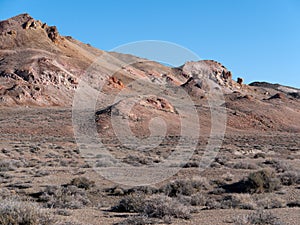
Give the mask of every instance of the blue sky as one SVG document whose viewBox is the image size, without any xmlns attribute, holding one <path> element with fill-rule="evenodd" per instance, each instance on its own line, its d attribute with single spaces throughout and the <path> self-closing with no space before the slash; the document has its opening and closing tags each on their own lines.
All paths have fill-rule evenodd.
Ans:
<svg viewBox="0 0 300 225">
<path fill-rule="evenodd" d="M 300 72 L 299 68 L 300 62 L 300 1 L 296 0 L 180 0 L 114 0 L 106 1 L 36 0 L 25 1 L 15 0 L 0 0 L 0 20 L 6 19 L 18 14 L 26 12 L 48 24 L 57 26 L 61 34 L 70 36 L 104 50 L 110 50 L 125 43 L 146 40 L 159 40 L 172 42 L 190 49 L 204 59 L 213 59 L 219 61 L 232 71 L 235 77 L 240 76 L 244 78 L 247 83 L 258 80 L 284 84 L 300 88 Z"/>
</svg>

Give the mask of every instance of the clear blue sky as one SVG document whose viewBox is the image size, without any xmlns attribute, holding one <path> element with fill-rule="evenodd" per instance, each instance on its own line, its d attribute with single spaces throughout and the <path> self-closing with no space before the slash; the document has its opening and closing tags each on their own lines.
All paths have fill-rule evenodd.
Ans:
<svg viewBox="0 0 300 225">
<path fill-rule="evenodd" d="M 21 13 L 26 12 L 48 24 L 57 26 L 61 34 L 70 36 L 104 50 L 109 50 L 125 43 L 144 40 L 160 40 L 173 42 L 183 46 L 195 52 L 203 59 L 213 59 L 221 62 L 232 71 L 235 77 L 239 76 L 243 77 L 247 83 L 258 80 L 284 84 L 300 88 L 300 1 L 296 0 L 183 0 L 114 0 L 107 1 L 53 0 L 0 0 L 0 20 L 6 19 Z"/>
</svg>

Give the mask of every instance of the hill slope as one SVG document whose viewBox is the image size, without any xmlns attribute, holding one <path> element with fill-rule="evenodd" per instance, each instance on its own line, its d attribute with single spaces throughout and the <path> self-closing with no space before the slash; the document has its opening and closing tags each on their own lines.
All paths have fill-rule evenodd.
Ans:
<svg viewBox="0 0 300 225">
<path fill-rule="evenodd" d="M 211 120 L 209 100 L 214 91 L 209 83 L 211 82 L 224 93 L 225 101 L 220 107 L 226 107 L 228 119 L 228 130 L 271 130 L 299 132 L 300 110 L 299 89 L 257 82 L 247 85 L 233 81 L 231 72 L 220 63 L 212 60 L 204 60 L 197 62 L 189 62 L 178 68 L 171 68 L 158 63 L 133 56 L 114 52 L 106 52 L 95 48 L 68 37 L 61 36 L 55 26 L 51 26 L 34 19 L 29 14 L 22 14 L 10 19 L 0 22 L 0 106 L 71 106 L 75 92 L 82 78 L 97 90 L 103 85 L 102 90 L 106 97 L 98 102 L 97 121 L 103 121 L 99 125 L 99 130 L 105 123 L 108 128 L 110 115 L 105 109 L 110 107 L 117 108 L 121 113 L 127 101 L 132 101 L 130 97 L 135 91 L 131 83 L 139 79 L 148 78 L 149 82 L 170 90 L 182 89 L 186 91 L 194 102 L 200 117 L 200 122 L 209 132 Z M 131 113 L 133 118 L 149 118 L 157 113 L 167 120 L 173 127 L 177 127 L 176 120 L 180 115 L 176 114 L 176 107 L 166 99 L 161 98 L 155 94 L 141 99 L 137 109 Z M 148 129 L 141 124 L 143 120 L 134 119 L 129 121 L 133 127 L 140 127 L 138 134 Z M 127 93 L 120 104 L 115 105 L 111 100 L 121 91 Z M 147 93 L 151 93 L 151 85 L 148 87 Z"/>
</svg>

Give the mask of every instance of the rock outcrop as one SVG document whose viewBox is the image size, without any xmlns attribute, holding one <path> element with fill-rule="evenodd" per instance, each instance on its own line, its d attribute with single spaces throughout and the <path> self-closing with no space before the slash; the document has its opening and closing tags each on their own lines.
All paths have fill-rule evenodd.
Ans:
<svg viewBox="0 0 300 225">
<path fill-rule="evenodd" d="M 188 62 L 183 66 L 182 71 L 185 76 L 192 77 L 195 79 L 200 79 L 203 83 L 207 81 L 208 79 L 213 81 L 219 85 L 223 87 L 231 87 L 232 85 L 232 75 L 230 71 L 224 66 L 220 63 L 212 60 L 201 60 L 203 61 L 193 62 Z"/>
</svg>

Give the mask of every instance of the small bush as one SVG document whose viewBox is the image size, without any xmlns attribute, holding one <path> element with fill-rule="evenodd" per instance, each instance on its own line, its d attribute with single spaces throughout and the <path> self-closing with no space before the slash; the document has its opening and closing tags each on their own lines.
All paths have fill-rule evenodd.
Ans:
<svg viewBox="0 0 300 225">
<path fill-rule="evenodd" d="M 191 217 L 189 207 L 185 206 L 176 200 L 171 198 L 164 195 L 156 195 L 146 198 L 146 196 L 142 195 L 133 194 L 133 195 L 126 196 L 120 201 L 118 205 L 112 207 L 111 211 L 124 212 L 135 212 L 148 217 L 155 218 L 164 219 L 162 218 L 170 217 L 188 219 Z"/>
<path fill-rule="evenodd" d="M 296 184 L 300 184 L 300 176 L 299 172 L 286 172 L 280 175 L 280 179 L 282 184 L 288 186 Z"/>
<path fill-rule="evenodd" d="M 201 190 L 208 190 L 210 185 L 209 184 L 206 178 L 200 178 L 202 179 L 192 180 L 176 180 L 169 183 L 162 187 L 160 190 L 162 192 L 166 195 L 170 197 L 176 197 L 180 195 L 190 196 L 200 191 Z"/>
<path fill-rule="evenodd" d="M 254 172 L 249 175 L 247 179 L 248 185 L 249 185 L 248 190 L 248 192 L 257 192 L 255 193 L 271 192 L 277 190 L 280 188 L 280 183 L 279 179 L 277 179 L 274 173 L 269 170 L 263 170 L 255 172 Z"/>
<path fill-rule="evenodd" d="M 266 158 L 265 153 L 261 153 L 263 152 L 259 153 L 256 153 L 253 158 L 256 159 L 261 158 L 265 158 L 265 156 Z"/>
<path fill-rule="evenodd" d="M 55 225 L 87 225 L 85 224 L 73 221 L 65 221 L 63 222 L 55 223 Z"/>
<path fill-rule="evenodd" d="M 116 225 L 149 225 L 156 224 L 159 222 L 157 221 L 152 218 L 150 218 L 146 216 L 142 216 L 136 215 L 138 216 L 131 216 L 126 219 L 125 220 L 115 224 Z"/>
<path fill-rule="evenodd" d="M 234 193 L 258 193 L 271 192 L 277 190 L 279 190 L 280 186 L 280 180 L 274 175 L 276 174 L 269 170 L 262 170 L 251 173 L 250 173 L 248 177 L 243 179 L 238 182 L 231 184 L 222 185 L 221 187 L 227 191 L 227 192 Z"/>
<path fill-rule="evenodd" d="M 98 158 L 96 162 L 95 167 L 113 167 L 117 165 L 118 162 L 119 161 L 114 158 L 108 155 L 97 155 L 97 159 Z"/>
<path fill-rule="evenodd" d="M 226 196 L 222 199 L 221 204 L 221 208 L 224 209 L 232 208 L 237 209 L 246 209 L 253 210 L 257 208 L 257 206 L 253 199 L 252 199 L 251 195 L 247 194 L 234 194 L 232 195 Z"/>
<path fill-rule="evenodd" d="M 115 212 L 134 212 L 138 213 L 143 212 L 143 207 L 145 203 L 145 195 L 139 194 L 133 194 L 126 196 L 120 200 L 119 204 L 113 207 L 112 208 L 111 210 Z"/>
<path fill-rule="evenodd" d="M 270 193 L 268 193 L 266 194 L 260 195 L 256 197 L 256 201 L 259 208 L 263 209 L 267 209 L 282 208 L 286 207 L 286 201 L 278 196 L 274 194 Z"/>
<path fill-rule="evenodd" d="M 0 172 L 14 171 L 17 168 L 23 166 L 23 163 L 22 162 L 18 160 L 13 160 L 4 159 L 0 160 Z"/>
<path fill-rule="evenodd" d="M 45 202 L 46 206 L 50 208 L 64 208 L 75 209 L 79 209 L 86 205 L 90 204 L 90 201 L 84 189 L 80 189 L 75 186 L 48 186 L 40 195 L 38 200 L 42 202 Z"/>
<path fill-rule="evenodd" d="M 270 213 L 265 211 L 260 210 L 245 216 L 241 216 L 234 218 L 234 224 L 237 225 L 283 225 L 283 223 L 281 223 L 277 217 Z"/>
<path fill-rule="evenodd" d="M 206 201 L 205 205 L 207 210 L 208 209 L 221 209 L 222 207 L 221 202 L 218 200 L 214 198 L 210 198 Z"/>
<path fill-rule="evenodd" d="M 155 218 L 159 218 L 162 219 L 166 217 L 172 217 L 176 218 L 189 219 L 191 218 L 190 209 L 177 201 L 178 200 L 162 195 L 156 195 L 158 196 L 153 196 L 145 202 L 144 208 L 144 212 L 147 216 Z"/>
<path fill-rule="evenodd" d="M 264 164 L 269 165 L 277 171 L 275 172 L 282 173 L 287 171 L 291 171 L 292 170 L 291 166 L 287 163 L 286 162 L 280 161 L 276 159 L 267 159 L 264 163 Z"/>
<path fill-rule="evenodd" d="M 105 189 L 104 191 L 110 195 L 117 196 L 122 196 L 131 194 L 136 193 L 143 193 L 149 195 L 158 193 L 159 191 L 157 188 L 149 186 L 139 186 L 127 189 L 128 188 L 124 188 L 118 185 L 116 185 L 116 186 Z"/>
<path fill-rule="evenodd" d="M 183 165 L 183 168 L 195 168 L 199 167 L 200 163 L 199 165 L 199 162 L 195 161 L 190 161 Z"/>
<path fill-rule="evenodd" d="M 127 157 L 122 160 L 122 162 L 135 166 L 148 165 L 152 164 L 152 160 L 150 158 L 146 158 L 142 156 L 130 155 L 127 156 Z"/>
<path fill-rule="evenodd" d="M 234 177 L 234 175 L 229 172 L 227 172 L 227 173 L 222 175 L 222 178 L 226 181 L 232 181 Z"/>
<path fill-rule="evenodd" d="M 215 162 L 221 165 L 226 165 L 230 160 L 228 157 L 224 156 L 220 157 L 222 156 L 219 156 L 215 158 Z"/>
<path fill-rule="evenodd" d="M 207 201 L 207 196 L 204 195 L 200 193 L 197 193 L 193 195 L 192 194 L 190 204 L 193 206 L 205 206 L 205 205 Z"/>
<path fill-rule="evenodd" d="M 118 196 L 122 196 L 126 194 L 127 194 L 127 189 L 124 188 L 117 185 L 109 188 L 104 189 L 105 192 L 109 194 L 108 195 Z"/>
<path fill-rule="evenodd" d="M 53 221 L 50 216 L 43 211 L 38 206 L 38 205 L 28 202 L 24 202 L 16 200 L 1 200 L 0 203 L 0 224 L 3 225 L 48 225 L 53 224 Z"/>
<path fill-rule="evenodd" d="M 224 197 L 210 198 L 206 203 L 206 207 L 209 209 L 245 209 L 252 210 L 257 208 L 257 206 L 250 194 L 234 194 L 230 195 L 225 195 Z"/>
<path fill-rule="evenodd" d="M 238 162 L 237 164 L 236 162 L 233 166 L 234 169 L 240 169 L 251 170 L 255 170 L 259 168 L 256 164 L 245 162 Z"/>
<path fill-rule="evenodd" d="M 76 177 L 78 178 L 74 178 L 70 183 L 72 185 L 77 186 L 75 187 L 86 189 L 86 190 L 89 189 L 95 185 L 95 182 L 93 181 L 91 181 L 85 177 Z"/>
</svg>

